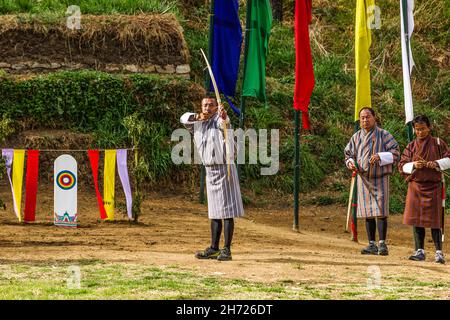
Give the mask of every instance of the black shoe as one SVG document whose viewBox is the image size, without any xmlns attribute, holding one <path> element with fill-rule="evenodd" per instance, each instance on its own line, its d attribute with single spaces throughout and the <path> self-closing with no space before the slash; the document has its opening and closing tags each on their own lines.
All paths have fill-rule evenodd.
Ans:
<svg viewBox="0 0 450 320">
<path fill-rule="evenodd" d="M 420 249 L 418 249 L 414 254 L 409 257 L 409 260 L 418 261 L 425 261 L 426 257 L 424 250 Z"/>
<path fill-rule="evenodd" d="M 220 253 L 220 251 L 212 248 L 210 246 L 203 251 L 200 251 L 196 252 L 195 257 L 199 259 L 217 259 Z"/>
<path fill-rule="evenodd" d="M 225 247 L 220 251 L 219 257 L 218 255 L 217 260 L 222 261 L 227 261 L 232 260 L 231 252 L 229 248 Z"/>
<path fill-rule="evenodd" d="M 384 242 L 379 244 L 378 255 L 387 256 L 389 253 L 387 245 Z"/>
<path fill-rule="evenodd" d="M 365 254 L 366 255 L 370 254 L 377 255 L 378 253 L 378 247 L 374 244 L 369 244 L 369 246 L 361 250 L 361 254 Z"/>
<path fill-rule="evenodd" d="M 436 252 L 435 257 L 435 262 L 438 263 L 445 264 L 445 260 L 442 252 Z"/>
</svg>

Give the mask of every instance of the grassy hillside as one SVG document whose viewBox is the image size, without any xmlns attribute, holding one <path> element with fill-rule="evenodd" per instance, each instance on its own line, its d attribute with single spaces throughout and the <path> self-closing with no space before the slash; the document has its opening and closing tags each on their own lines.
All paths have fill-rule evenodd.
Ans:
<svg viewBox="0 0 450 320">
<path fill-rule="evenodd" d="M 316 83 L 311 102 L 311 132 L 303 132 L 301 152 L 301 192 L 320 190 L 323 195 L 317 202 L 322 203 L 345 202 L 349 175 L 343 167 L 343 149 L 353 131 L 353 116 L 355 91 L 354 62 L 354 1 L 342 0 L 313 0 L 313 19 L 311 27 L 311 37 Z M 267 85 L 269 109 L 265 109 L 258 101 L 249 101 L 246 127 L 256 128 L 281 128 L 280 172 L 274 177 L 259 177 L 259 165 L 245 165 L 243 172 L 243 187 L 256 195 L 268 192 L 282 193 L 293 192 L 293 113 L 292 104 L 295 58 L 293 24 L 293 1 L 285 1 L 285 19 L 282 24 L 275 22 L 272 30 L 267 67 Z M 450 2 L 439 0 L 417 1 L 415 12 L 415 30 L 412 41 L 412 49 L 416 66 L 412 78 L 415 114 L 427 114 L 436 125 L 436 133 L 448 141 L 450 140 L 450 70 L 448 51 L 450 47 Z M 82 13 L 101 14 L 151 12 L 172 12 L 179 18 L 184 28 L 186 40 L 190 49 L 191 79 L 197 86 L 203 85 L 203 62 L 199 53 L 199 48 L 207 48 L 208 26 L 208 8 L 203 0 L 178 1 L 84 0 L 77 1 L 29 0 L 0 0 L 0 13 L 26 13 L 63 16 L 68 3 L 80 5 Z M 381 10 L 382 27 L 378 30 L 373 30 L 372 61 L 371 69 L 373 106 L 378 113 L 382 127 L 394 134 L 403 149 L 407 142 L 404 126 L 403 91 L 401 61 L 399 8 L 397 1 L 376 1 Z M 104 133 L 107 138 L 100 136 L 98 141 L 115 142 L 130 139 L 124 126 L 119 124 L 112 126 L 106 121 L 86 130 Z M 401 212 L 406 186 L 396 173 L 392 180 L 392 211 Z M 174 166 L 168 162 L 161 171 L 150 173 L 154 177 L 164 177 Z M 99 74 L 100 84 L 109 86 L 111 78 Z M 144 118 L 151 128 L 158 127 L 156 119 Z M 168 157 L 169 147 L 158 152 L 163 159 Z M 241 22 L 245 23 L 245 7 L 241 5 Z M 234 117 L 232 121 L 237 125 L 238 118 Z M 27 82 L 19 86 L 34 85 Z M 169 95 L 160 99 L 174 98 Z M 147 159 L 149 165 L 155 160 Z M 237 98 L 240 91 L 239 80 Z M 113 99 L 112 103 L 122 101 Z"/>
<path fill-rule="evenodd" d="M 345 201 L 348 175 L 342 164 L 343 149 L 353 131 L 353 119 L 355 90 L 354 61 L 354 1 L 339 0 L 335 1 L 313 1 L 313 19 L 311 27 L 311 37 L 316 83 L 311 102 L 310 111 L 313 131 L 303 133 L 302 140 L 301 161 L 302 191 L 309 191 L 320 185 L 320 190 L 341 192 L 341 196 L 333 199 L 325 199 L 324 202 Z M 448 51 L 450 44 L 450 1 L 429 0 L 416 2 L 415 30 L 412 42 L 413 55 L 416 65 L 412 78 L 415 114 L 427 114 L 436 125 L 435 133 L 449 141 L 450 135 L 450 69 Z M 287 192 L 292 191 L 293 162 L 293 117 L 292 104 L 295 58 L 293 20 L 293 1 L 285 1 L 285 22 L 275 23 L 271 33 L 267 66 L 269 110 L 265 110 L 259 102 L 253 101 L 248 109 L 248 127 L 258 127 L 261 121 L 266 125 L 283 128 L 280 156 L 282 161 L 281 172 L 274 178 L 263 178 L 251 183 L 256 190 L 264 190 L 267 186 Z M 399 10 L 397 2 L 377 1 L 381 9 L 382 28 L 373 32 L 373 44 L 371 50 L 372 62 L 371 66 L 373 106 L 378 113 L 382 127 L 393 133 L 403 149 L 408 142 L 404 125 L 403 86 L 402 81 Z M 201 5 L 186 23 L 186 35 L 193 59 L 194 80 L 202 83 L 202 64 L 195 54 L 201 47 L 207 47 L 207 8 Z M 392 211 L 401 212 L 406 187 L 399 175 L 395 174 L 393 178 Z M 245 172 L 250 177 L 255 171 L 248 165 Z M 242 9 L 241 22 L 245 21 L 245 13 Z"/>
</svg>

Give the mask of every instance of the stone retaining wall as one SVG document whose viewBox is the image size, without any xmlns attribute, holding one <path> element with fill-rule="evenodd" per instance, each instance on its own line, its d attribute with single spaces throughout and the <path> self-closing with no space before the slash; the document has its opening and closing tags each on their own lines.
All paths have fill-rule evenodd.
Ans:
<svg viewBox="0 0 450 320">
<path fill-rule="evenodd" d="M 10 63 L 0 62 L 0 69 L 4 70 L 5 72 L 14 74 L 31 73 L 40 73 L 53 72 L 61 70 L 74 70 L 91 69 L 113 73 L 135 73 L 158 74 L 168 74 L 189 77 L 190 70 L 190 66 L 187 64 L 175 66 L 171 64 L 165 66 L 149 64 L 144 65 L 130 64 L 97 64 L 93 66 L 92 65 L 77 63 L 62 63 L 54 62 L 46 63 L 30 61 L 24 61 L 22 62 Z"/>
</svg>

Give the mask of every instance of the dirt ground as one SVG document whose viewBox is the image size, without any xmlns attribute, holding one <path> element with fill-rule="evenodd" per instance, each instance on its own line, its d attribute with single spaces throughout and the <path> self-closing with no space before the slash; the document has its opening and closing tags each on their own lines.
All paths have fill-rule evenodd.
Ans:
<svg viewBox="0 0 450 320">
<path fill-rule="evenodd" d="M 209 275 L 219 275 L 226 278 L 236 278 L 265 283 L 285 281 L 318 286 L 331 284 L 340 285 L 362 284 L 366 282 L 369 268 L 373 266 L 380 268 L 382 283 L 393 286 L 401 278 L 432 282 L 450 283 L 450 270 L 448 266 L 434 263 L 434 249 L 429 232 L 427 233 L 426 248 L 428 255 L 426 262 L 414 262 L 407 259 L 412 252 L 413 244 L 411 228 L 402 225 L 400 214 L 389 218 L 388 241 L 390 256 L 361 256 L 360 250 L 366 243 L 365 230 L 360 221 L 359 232 L 360 243 L 350 242 L 350 234 L 344 232 L 346 210 L 344 206 L 300 207 L 300 233 L 292 232 L 293 211 L 288 198 L 279 200 L 268 207 L 246 207 L 246 217 L 236 221 L 235 234 L 232 250 L 233 262 L 205 261 L 194 259 L 194 251 L 205 248 L 209 243 L 209 222 L 207 218 L 207 207 L 198 203 L 196 195 L 148 193 L 139 224 L 129 224 L 124 213 L 116 212 L 117 222 L 100 222 L 94 193 L 85 191 L 78 194 L 80 227 L 76 229 L 59 228 L 52 225 L 53 194 L 51 186 L 39 188 L 37 222 L 25 225 L 18 223 L 11 209 L 11 195 L 8 186 L 2 185 L 0 189 L 0 198 L 4 199 L 8 207 L 5 211 L 0 211 L 0 264 L 34 264 L 68 262 L 86 259 L 98 259 L 113 263 L 128 263 L 161 266 L 175 265 L 182 269 Z M 439 295 L 443 298 L 450 298 L 450 288 Z M 450 226 L 447 220 L 447 231 Z"/>
</svg>

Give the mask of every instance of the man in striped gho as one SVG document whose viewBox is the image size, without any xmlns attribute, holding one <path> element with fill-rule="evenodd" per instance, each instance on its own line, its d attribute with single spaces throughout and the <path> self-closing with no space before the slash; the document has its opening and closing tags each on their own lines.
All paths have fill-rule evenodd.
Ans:
<svg viewBox="0 0 450 320">
<path fill-rule="evenodd" d="M 387 224 L 387 220 L 389 213 L 389 178 L 393 171 L 394 164 L 398 161 L 400 153 L 398 144 L 391 134 L 377 126 L 375 113 L 372 108 L 365 107 L 360 110 L 359 116 L 361 129 L 354 134 L 345 149 L 345 162 L 348 169 L 353 171 L 357 171 L 357 217 L 366 220 L 365 224 L 369 242 L 369 246 L 361 250 L 361 254 L 369 254 L 388 255 L 388 248 L 386 244 Z M 375 239 L 377 226 L 379 235 L 379 246 L 377 247 Z"/>
<path fill-rule="evenodd" d="M 216 259 L 220 261 L 232 260 L 231 251 L 231 244 L 234 231 L 234 218 L 243 216 L 244 212 L 238 177 L 234 160 L 234 143 L 233 134 L 229 133 L 228 136 L 229 150 L 232 154 L 226 156 L 226 147 L 224 134 L 222 126 L 224 122 L 229 124 L 229 119 L 225 110 L 222 105 L 217 105 L 216 99 L 207 97 L 202 100 L 202 113 L 185 113 L 180 120 L 189 131 L 194 134 L 194 141 L 201 160 L 206 170 L 206 179 L 208 210 L 208 215 L 211 222 L 211 245 L 203 251 L 196 252 L 195 257 L 199 259 Z M 222 230 L 222 226 L 224 229 L 224 238 L 225 242 L 223 250 L 219 250 L 219 244 Z M 226 158 L 230 159 L 229 169 L 230 169 L 229 177 Z M 229 130 L 232 127 L 228 125 Z"/>
<path fill-rule="evenodd" d="M 441 229 L 443 226 L 443 194 L 443 171 L 450 168 L 450 153 L 446 144 L 442 139 L 433 137 L 430 133 L 431 129 L 429 119 L 422 115 L 414 118 L 413 123 L 416 139 L 408 144 L 401 157 L 398 167 L 399 171 L 405 178 L 408 183 L 408 189 L 403 219 L 403 223 L 414 227 L 414 233 L 416 248 L 415 253 L 409 257 L 410 260 L 419 261 L 425 260 L 424 242 L 425 238 L 425 228 L 430 228 L 436 251 L 435 256 L 435 262 L 444 264 L 445 262 L 442 250 L 442 236 Z"/>
</svg>

